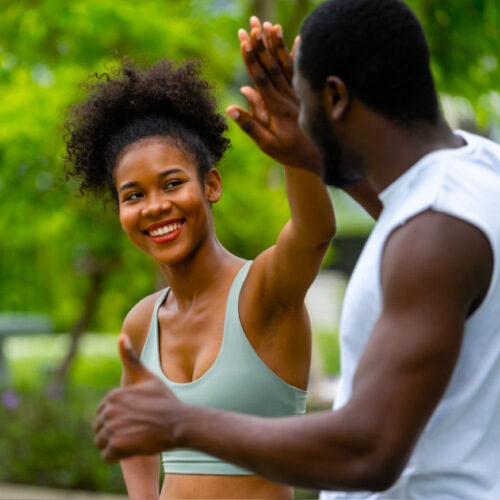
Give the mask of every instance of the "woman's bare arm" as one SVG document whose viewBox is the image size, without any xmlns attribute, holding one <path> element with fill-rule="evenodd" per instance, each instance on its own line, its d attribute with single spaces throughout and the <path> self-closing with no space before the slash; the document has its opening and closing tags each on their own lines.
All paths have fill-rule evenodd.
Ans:
<svg viewBox="0 0 500 500">
<path fill-rule="evenodd" d="M 121 467 L 128 494 L 130 500 L 158 500 L 159 496 L 160 462 L 158 454 L 146 456 L 144 455 L 131 457 L 121 461 Z M 132 309 L 127 316 L 124 322 L 122 330 L 130 338 L 133 348 L 140 353 L 145 342 L 156 296 L 151 296 L 145 298 Z M 122 372 L 121 383 L 122 387 L 131 385 L 135 382 L 131 377 L 128 371 L 124 369 Z"/>
<path fill-rule="evenodd" d="M 272 50 L 272 43 L 278 44 L 278 34 L 266 33 L 260 26 L 252 28 L 251 36 L 240 30 L 242 56 L 255 87 L 243 87 L 242 92 L 249 102 L 250 112 L 236 106 L 230 106 L 227 112 L 257 144 L 261 150 L 284 165 L 287 194 L 291 217 L 279 235 L 276 245 L 264 252 L 255 260 L 253 274 L 260 281 L 255 288 L 259 290 L 260 304 L 275 304 L 277 300 L 282 304 L 301 304 L 310 285 L 316 276 L 335 230 L 335 218 L 329 194 L 319 175 L 321 167 L 321 159 L 315 147 L 298 125 L 298 102 L 291 85 L 290 74 L 279 61 L 280 51 L 289 56 L 284 43 Z"/>
<path fill-rule="evenodd" d="M 336 229 L 335 217 L 328 192 L 321 179 L 321 156 L 311 141 L 301 129 L 298 122 L 299 104 L 292 86 L 293 65 L 291 56 L 284 43 L 280 26 L 272 26 L 268 22 L 262 27 L 258 18 L 252 18 L 250 35 L 244 29 L 239 32 L 242 57 L 256 88 L 247 86 L 240 89 L 249 102 L 250 112 L 236 106 L 230 106 L 226 111 L 256 143 L 263 152 L 284 165 L 287 193 L 291 217 L 279 235 L 276 245 L 261 254 L 254 263 L 255 275 L 266 278 L 255 288 L 260 289 L 259 296 L 270 304 L 294 305 L 301 304 L 308 289 L 318 272 L 323 258 Z M 374 190 L 368 182 L 363 181 L 345 190 L 376 219 L 380 211 L 381 205 Z"/>
<path fill-rule="evenodd" d="M 464 323 L 472 307 L 486 295 L 493 266 L 491 250 L 485 236 L 475 227 L 446 215 L 430 212 L 420 215 L 395 232 L 386 244 L 382 264 L 383 311 L 368 340 L 354 378 L 352 395 L 346 405 L 337 411 L 270 419 L 186 405 L 179 402 L 160 380 L 146 370 L 130 348 L 124 350 L 129 371 L 136 373 L 140 383 L 131 388 L 113 391 L 101 403 L 95 425 L 96 441 L 107 460 L 172 447 L 191 447 L 237 464 L 270 479 L 292 484 L 324 489 L 385 490 L 398 478 L 420 434 L 441 398 L 452 375 L 461 346 Z M 132 400 L 135 409 L 123 415 Z"/>
</svg>

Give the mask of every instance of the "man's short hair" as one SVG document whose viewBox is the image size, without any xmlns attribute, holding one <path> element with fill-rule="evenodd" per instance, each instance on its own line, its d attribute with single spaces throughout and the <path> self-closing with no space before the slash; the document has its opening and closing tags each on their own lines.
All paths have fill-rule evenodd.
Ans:
<svg viewBox="0 0 500 500">
<path fill-rule="evenodd" d="M 429 63 L 429 50 L 421 24 L 410 8 L 402 0 L 329 0 L 318 6 L 306 19 L 301 28 L 301 40 L 298 65 L 302 74 L 309 82 L 313 91 L 320 91 L 324 86 L 329 75 L 340 77 L 354 95 L 375 111 L 403 125 L 409 125 L 420 121 L 436 123 L 440 110 Z"/>
</svg>

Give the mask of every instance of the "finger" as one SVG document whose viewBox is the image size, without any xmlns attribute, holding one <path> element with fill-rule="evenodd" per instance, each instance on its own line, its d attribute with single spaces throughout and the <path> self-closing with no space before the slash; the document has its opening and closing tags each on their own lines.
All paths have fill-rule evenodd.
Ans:
<svg viewBox="0 0 500 500">
<path fill-rule="evenodd" d="M 108 392 L 101 400 L 96 411 L 97 414 L 101 413 L 108 404 L 113 397 L 121 391 L 121 389 L 119 388 L 114 388 L 109 391 Z"/>
<path fill-rule="evenodd" d="M 261 30 L 262 30 L 262 25 L 260 19 L 256 16 L 254 15 L 250 17 L 250 26 L 251 30 L 255 28 Z"/>
<path fill-rule="evenodd" d="M 252 29 L 257 29 L 262 32 L 263 31 L 263 27 L 261 22 L 259 18 L 255 15 L 250 17 L 250 31 L 254 30 Z M 267 41 L 268 40 L 264 39 L 264 43 L 267 48 Z"/>
<path fill-rule="evenodd" d="M 285 92 L 289 86 L 289 84 L 278 61 L 273 56 L 264 43 L 264 38 L 261 31 L 256 29 L 252 29 L 250 36 L 251 37 L 252 45 L 257 57 L 274 87 L 281 92 Z"/>
<path fill-rule="evenodd" d="M 102 428 L 104 424 L 104 420 L 102 416 L 102 412 L 98 414 L 98 415 L 95 419 L 93 425 L 93 431 L 94 433 L 98 433 Z"/>
<path fill-rule="evenodd" d="M 263 33 L 266 46 L 271 53 L 274 58 L 276 56 L 272 45 L 272 24 L 267 21 L 263 23 L 263 28 L 262 33 Z"/>
<path fill-rule="evenodd" d="M 252 43 L 245 42 L 240 45 L 243 60 L 246 66 L 248 73 L 264 102 L 270 101 L 271 103 L 280 98 L 279 93 L 274 86 L 265 69 L 258 58 L 256 52 L 253 48 Z"/>
<path fill-rule="evenodd" d="M 127 370 L 132 379 L 133 383 L 148 379 L 154 376 L 142 363 L 138 355 L 132 346 L 130 340 L 126 334 L 121 334 L 118 339 L 120 356 L 124 369 Z"/>
<path fill-rule="evenodd" d="M 250 42 L 250 37 L 248 33 L 245 29 L 242 28 L 238 30 L 238 37 L 241 43 L 246 42 Z"/>
<path fill-rule="evenodd" d="M 127 455 L 125 453 L 121 453 L 112 446 L 111 446 L 109 442 L 106 445 L 103 449 L 101 453 L 101 458 L 105 461 L 109 463 L 112 463 L 117 461 L 123 458 L 126 458 Z"/>
<path fill-rule="evenodd" d="M 271 40 L 271 36 L 273 25 L 269 22 L 267 21 L 263 23 L 263 31 L 267 39 Z"/>
<path fill-rule="evenodd" d="M 283 33 L 282 29 L 280 25 L 275 25 L 272 29 L 271 35 L 271 39 L 274 52 L 279 63 L 286 78 L 288 83 L 291 84 L 293 76 L 293 59 L 288 50 L 284 42 Z"/>
<path fill-rule="evenodd" d="M 248 113 L 248 112 L 241 108 L 236 106 L 229 106 L 226 111 L 229 117 L 233 119 L 247 135 L 248 134 L 264 151 L 266 146 L 274 142 L 275 140 L 274 135 L 268 130 L 257 120 Z"/>
<path fill-rule="evenodd" d="M 101 449 L 105 448 L 108 444 L 109 440 L 109 436 L 107 432 L 103 429 L 102 429 L 98 432 L 97 432 L 94 438 L 94 444 L 97 448 Z"/>
<path fill-rule="evenodd" d="M 122 434 L 112 436 L 106 439 L 105 435 L 103 438 L 106 442 L 105 446 L 100 449 L 102 449 L 101 456 L 105 461 L 111 463 L 137 454 L 128 446 L 128 440 L 127 436 L 122 433 Z"/>
<path fill-rule="evenodd" d="M 107 396 L 103 398 L 99 404 L 96 411 L 97 415 L 99 415 L 104 409 L 107 403 Z"/>
<path fill-rule="evenodd" d="M 260 122 L 265 125 L 269 125 L 269 116 L 262 100 L 258 94 L 253 88 L 248 86 L 243 86 L 240 90 L 247 100 L 252 114 Z"/>
<path fill-rule="evenodd" d="M 300 40 L 300 35 L 297 35 L 294 41 L 294 42 L 292 49 L 291 54 L 292 60 L 295 55 L 296 50 L 299 42 Z"/>
<path fill-rule="evenodd" d="M 104 427 L 109 416 L 111 409 L 109 398 L 111 393 L 117 390 L 113 390 L 102 400 L 97 410 L 95 419 L 93 425 L 93 429 L 94 433 L 100 432 L 100 429 Z"/>
</svg>

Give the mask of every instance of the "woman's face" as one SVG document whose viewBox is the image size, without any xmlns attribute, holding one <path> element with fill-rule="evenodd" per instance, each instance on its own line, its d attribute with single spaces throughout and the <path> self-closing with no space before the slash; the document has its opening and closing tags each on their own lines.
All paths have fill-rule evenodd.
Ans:
<svg viewBox="0 0 500 500">
<path fill-rule="evenodd" d="M 221 194 L 220 174 L 214 168 L 208 173 L 204 184 L 200 182 L 196 165 L 192 159 L 170 141 L 159 138 L 146 138 L 132 144 L 119 159 L 114 171 L 114 181 L 118 196 L 118 204 L 121 226 L 135 245 L 160 263 L 171 265 L 179 263 L 190 255 L 210 233 L 212 225 L 209 203 L 217 202 Z"/>
</svg>

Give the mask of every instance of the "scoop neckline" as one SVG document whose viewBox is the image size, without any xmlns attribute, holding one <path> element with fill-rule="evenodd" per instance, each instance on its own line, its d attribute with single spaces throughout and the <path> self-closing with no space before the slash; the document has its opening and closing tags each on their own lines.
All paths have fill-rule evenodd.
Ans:
<svg viewBox="0 0 500 500">
<path fill-rule="evenodd" d="M 207 370 L 199 377 L 189 382 L 177 382 L 170 379 L 165 373 L 161 364 L 160 345 L 160 340 L 159 309 L 165 302 L 170 292 L 171 288 L 167 287 L 163 297 L 155 311 L 156 320 L 155 323 L 155 327 L 156 359 L 158 363 L 159 371 L 164 379 L 171 385 L 188 387 L 196 384 L 203 380 L 210 372 L 214 370 L 221 356 L 225 343 L 227 326 L 228 306 L 229 300 L 238 277 L 242 271 L 251 261 L 247 261 L 239 268 L 232 282 L 226 298 L 222 339 L 216 358 Z"/>
</svg>

